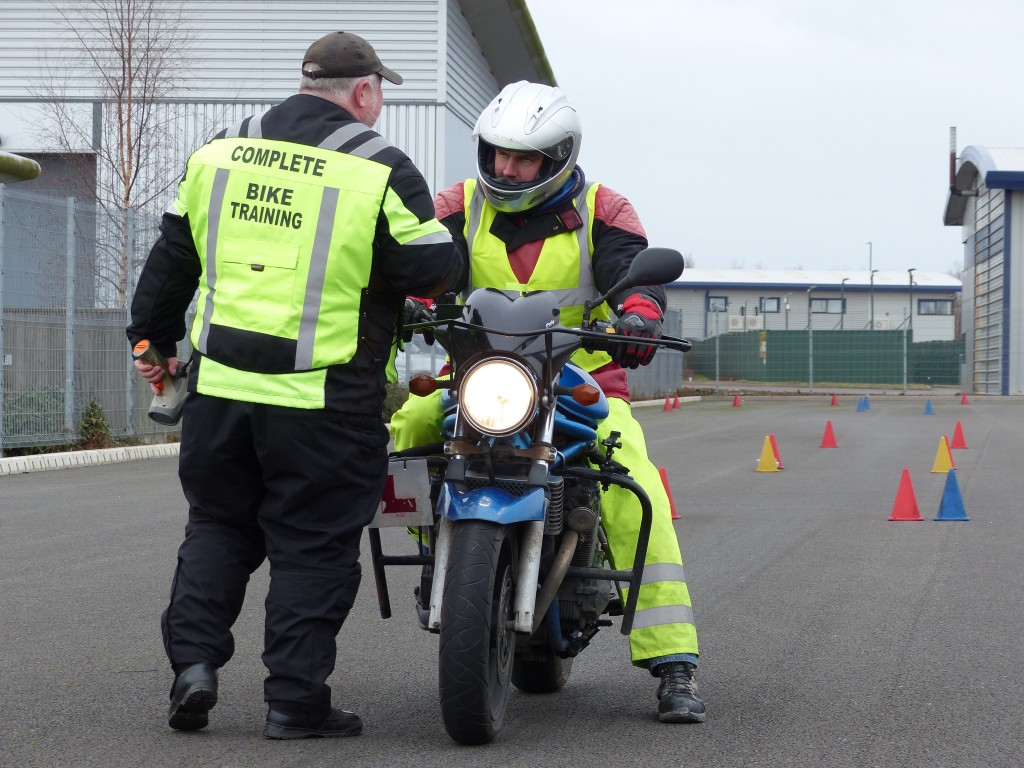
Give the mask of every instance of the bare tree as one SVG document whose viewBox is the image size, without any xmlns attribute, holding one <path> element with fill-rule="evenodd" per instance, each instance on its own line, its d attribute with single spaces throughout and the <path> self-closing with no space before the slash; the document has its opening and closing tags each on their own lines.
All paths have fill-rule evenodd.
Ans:
<svg viewBox="0 0 1024 768">
<path fill-rule="evenodd" d="M 95 201 L 112 224 L 116 235 L 107 257 L 97 259 L 101 276 L 113 285 L 117 306 L 125 306 L 132 260 L 132 234 L 129 214 L 161 200 L 176 181 L 181 168 L 175 152 L 173 131 L 176 117 L 172 104 L 181 101 L 190 65 L 194 33 L 190 30 L 181 4 L 159 0 L 64 0 L 50 3 L 64 22 L 70 42 L 60 62 L 49 61 L 49 75 L 41 79 L 35 89 L 48 108 L 52 122 L 40 127 L 40 134 L 72 162 L 76 161 L 85 181 L 79 188 L 95 190 Z M 80 94 L 83 90 L 92 101 L 92 115 Z M 67 91 L 73 84 L 78 94 L 70 99 Z M 99 117 L 99 136 L 94 126 L 95 117 Z"/>
</svg>

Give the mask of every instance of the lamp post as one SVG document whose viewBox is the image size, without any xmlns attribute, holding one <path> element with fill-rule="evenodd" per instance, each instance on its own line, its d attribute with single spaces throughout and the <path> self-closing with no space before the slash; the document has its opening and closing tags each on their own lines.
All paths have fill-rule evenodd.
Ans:
<svg viewBox="0 0 1024 768">
<path fill-rule="evenodd" d="M 818 286 L 811 286 L 807 289 L 808 305 L 807 313 L 808 317 L 808 380 L 808 390 L 813 392 L 813 331 L 811 321 L 811 315 L 812 293 Z"/>
<path fill-rule="evenodd" d="M 870 273 L 870 330 L 875 330 L 874 317 L 874 282 L 875 274 L 880 270 L 872 269 Z"/>
<path fill-rule="evenodd" d="M 789 315 L 790 307 L 789 294 L 787 294 L 785 298 L 785 330 L 788 331 L 789 329 Z"/>
<path fill-rule="evenodd" d="M 840 288 L 841 298 L 841 307 L 840 330 L 844 330 L 845 306 L 845 283 L 850 279 L 847 277 L 841 280 Z"/>
<path fill-rule="evenodd" d="M 914 282 L 913 277 L 913 273 L 917 268 L 908 268 L 908 278 L 909 284 L 908 288 L 909 300 L 908 331 L 912 333 L 913 327 L 913 288 Z"/>
<path fill-rule="evenodd" d="M 872 271 L 873 265 L 872 263 L 873 259 L 873 244 L 870 240 L 866 243 L 869 247 L 869 271 Z"/>
</svg>

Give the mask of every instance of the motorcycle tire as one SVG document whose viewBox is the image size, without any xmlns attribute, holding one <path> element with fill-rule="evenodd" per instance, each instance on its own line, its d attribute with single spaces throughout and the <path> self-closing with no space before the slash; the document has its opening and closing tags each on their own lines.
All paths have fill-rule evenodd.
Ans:
<svg viewBox="0 0 1024 768">
<path fill-rule="evenodd" d="M 455 526 L 443 592 L 439 646 L 439 684 L 441 713 L 446 731 L 455 741 L 465 744 L 483 744 L 491 741 L 501 728 L 508 702 L 516 638 L 512 627 L 516 552 L 511 530 L 505 526 L 483 521 L 463 521 Z"/>
<path fill-rule="evenodd" d="M 511 679 L 514 686 L 523 692 L 537 694 L 553 693 L 562 688 L 568 680 L 572 668 L 573 658 L 560 658 L 553 650 L 546 649 L 543 660 L 517 658 L 513 666 Z"/>
</svg>

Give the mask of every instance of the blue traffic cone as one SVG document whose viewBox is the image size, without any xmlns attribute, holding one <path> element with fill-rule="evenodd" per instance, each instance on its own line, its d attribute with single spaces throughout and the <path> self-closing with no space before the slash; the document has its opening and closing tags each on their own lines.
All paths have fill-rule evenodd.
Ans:
<svg viewBox="0 0 1024 768">
<path fill-rule="evenodd" d="M 870 399 L 868 394 L 864 394 L 864 409 L 865 411 L 870 410 Z"/>
<path fill-rule="evenodd" d="M 934 415 L 933 405 L 930 397 L 926 402 L 924 410 L 924 415 Z"/>
<path fill-rule="evenodd" d="M 856 412 L 864 412 L 867 408 L 866 398 L 867 397 L 863 396 L 858 399 L 857 407 L 856 408 Z"/>
<path fill-rule="evenodd" d="M 949 469 L 938 513 L 933 520 L 940 521 L 969 521 L 964 505 L 954 469 Z"/>
</svg>

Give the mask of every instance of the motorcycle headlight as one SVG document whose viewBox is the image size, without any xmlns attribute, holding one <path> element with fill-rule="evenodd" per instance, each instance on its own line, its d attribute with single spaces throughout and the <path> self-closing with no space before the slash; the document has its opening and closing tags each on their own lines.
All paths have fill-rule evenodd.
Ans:
<svg viewBox="0 0 1024 768">
<path fill-rule="evenodd" d="M 486 434 L 500 436 L 510 435 L 518 431 L 530 421 L 537 407 L 538 393 L 535 381 L 528 369 L 513 360 L 491 358 L 475 365 L 464 374 L 460 388 L 460 404 L 463 414 L 472 427 Z"/>
</svg>

